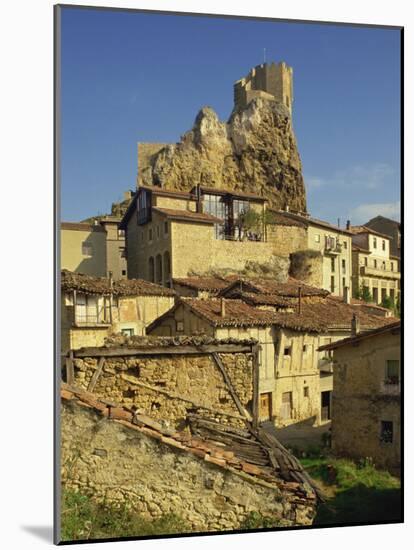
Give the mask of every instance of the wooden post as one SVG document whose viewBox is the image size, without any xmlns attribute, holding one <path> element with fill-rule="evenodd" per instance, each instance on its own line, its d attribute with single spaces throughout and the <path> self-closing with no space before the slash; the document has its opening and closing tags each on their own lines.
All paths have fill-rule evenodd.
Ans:
<svg viewBox="0 0 414 550">
<path fill-rule="evenodd" d="M 259 421 L 259 381 L 260 371 L 259 373 L 260 365 L 259 359 L 260 355 L 261 347 L 260 345 L 255 345 L 252 350 L 253 358 L 253 402 L 252 409 L 253 407 L 252 416 L 252 423 L 254 428 L 257 428 Z"/>
<path fill-rule="evenodd" d="M 73 385 L 74 381 L 74 373 L 73 356 L 73 352 L 74 351 L 70 350 L 68 356 L 65 361 L 66 373 L 66 380 L 67 384 L 72 385 Z"/>
<path fill-rule="evenodd" d="M 91 379 L 87 389 L 88 391 L 93 392 L 93 391 L 100 376 L 102 372 L 105 362 L 105 357 L 101 356 L 99 359 L 98 365 L 96 370 Z"/>
<path fill-rule="evenodd" d="M 240 401 L 240 400 L 227 373 L 227 372 L 220 358 L 215 351 L 212 355 L 214 361 L 218 367 L 222 374 L 228 389 L 233 398 L 233 399 L 240 414 L 250 420 L 250 416 Z"/>
</svg>

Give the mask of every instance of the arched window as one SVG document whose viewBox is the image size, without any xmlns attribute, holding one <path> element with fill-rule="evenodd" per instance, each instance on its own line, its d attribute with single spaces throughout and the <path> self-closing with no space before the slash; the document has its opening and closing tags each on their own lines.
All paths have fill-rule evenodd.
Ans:
<svg viewBox="0 0 414 550">
<path fill-rule="evenodd" d="M 169 287 L 171 283 L 170 280 L 171 274 L 170 255 L 168 251 L 164 253 L 164 280 L 165 286 Z"/>
<path fill-rule="evenodd" d="M 156 275 L 155 273 L 156 279 L 156 283 L 162 285 L 163 278 L 162 277 L 162 257 L 159 253 L 156 257 L 155 265 L 156 269 Z"/>
<path fill-rule="evenodd" d="M 151 257 L 149 259 L 149 279 L 151 282 L 155 282 L 154 269 L 154 259 L 155 258 Z"/>
</svg>

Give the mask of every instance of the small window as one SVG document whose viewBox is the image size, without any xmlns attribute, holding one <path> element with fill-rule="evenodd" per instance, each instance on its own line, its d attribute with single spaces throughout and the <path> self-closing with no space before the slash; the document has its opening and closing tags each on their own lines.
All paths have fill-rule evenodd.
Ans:
<svg viewBox="0 0 414 550">
<path fill-rule="evenodd" d="M 384 260 L 382 263 L 382 269 L 385 270 L 386 270 L 386 263 Z"/>
<path fill-rule="evenodd" d="M 153 237 L 153 231 L 151 227 L 149 230 L 149 241 L 152 241 Z"/>
<path fill-rule="evenodd" d="M 124 238 L 125 236 L 125 230 L 118 229 L 118 238 Z"/>
<path fill-rule="evenodd" d="M 399 360 L 387 360 L 386 363 L 386 377 L 385 382 L 386 384 L 395 385 L 399 384 Z"/>
<path fill-rule="evenodd" d="M 381 425 L 380 440 L 383 443 L 392 443 L 393 441 L 393 422 L 391 421 L 381 421 Z"/>
<path fill-rule="evenodd" d="M 160 236 L 160 228 L 158 224 L 156 228 L 157 238 L 161 237 Z"/>
<path fill-rule="evenodd" d="M 390 262 L 390 265 L 391 271 L 394 271 L 394 262 Z"/>
<path fill-rule="evenodd" d="M 346 279 L 344 278 L 342 278 L 342 287 L 345 288 L 346 286 Z"/>
<path fill-rule="evenodd" d="M 331 271 L 334 272 L 335 272 L 335 259 L 333 256 L 331 259 Z"/>
<path fill-rule="evenodd" d="M 346 271 L 346 260 L 344 259 L 342 259 L 342 272 L 345 273 Z"/>
<path fill-rule="evenodd" d="M 315 234 L 315 241 L 316 243 L 320 243 L 320 234 Z"/>
<path fill-rule="evenodd" d="M 304 397 L 308 398 L 309 396 L 309 386 L 305 386 L 303 389 L 303 393 Z"/>
<path fill-rule="evenodd" d="M 119 249 L 119 253 L 121 258 L 126 258 L 126 248 L 124 247 L 120 247 Z"/>
<path fill-rule="evenodd" d="M 368 266 L 368 259 L 366 256 L 364 259 L 365 266 Z"/>
<path fill-rule="evenodd" d="M 168 233 L 168 221 L 165 221 L 164 224 L 164 234 L 167 235 Z"/>
<path fill-rule="evenodd" d="M 347 249 L 347 243 L 348 245 L 347 241 L 343 241 L 343 248 L 346 249 Z"/>
<path fill-rule="evenodd" d="M 374 268 L 377 268 L 377 260 L 375 259 L 373 260 L 374 266 Z"/>
<path fill-rule="evenodd" d="M 121 331 L 121 333 L 129 337 L 134 335 L 134 329 L 132 328 L 122 328 Z"/>
<path fill-rule="evenodd" d="M 308 345 L 306 344 L 304 344 L 303 347 L 303 353 L 307 353 L 308 349 Z"/>
<path fill-rule="evenodd" d="M 177 321 L 176 324 L 176 328 L 177 332 L 183 332 L 184 330 L 184 322 L 182 321 Z"/>
<path fill-rule="evenodd" d="M 289 346 L 290 347 L 285 347 L 284 350 L 284 356 L 291 356 L 291 347 Z"/>
<path fill-rule="evenodd" d="M 122 276 L 126 276 L 126 270 L 122 270 L 121 274 L 122 272 Z"/>
<path fill-rule="evenodd" d="M 373 239 L 373 248 L 377 248 L 377 240 L 375 236 Z"/>
<path fill-rule="evenodd" d="M 331 276 L 331 286 L 330 284 L 331 289 L 331 293 L 334 293 L 335 289 L 335 277 L 333 276 Z"/>
<path fill-rule="evenodd" d="M 382 250 L 385 251 L 386 249 L 386 242 L 384 239 L 382 242 Z"/>
<path fill-rule="evenodd" d="M 85 241 L 85 242 L 82 243 L 82 255 L 85 256 L 92 256 L 93 254 L 93 249 L 92 244 Z"/>
</svg>

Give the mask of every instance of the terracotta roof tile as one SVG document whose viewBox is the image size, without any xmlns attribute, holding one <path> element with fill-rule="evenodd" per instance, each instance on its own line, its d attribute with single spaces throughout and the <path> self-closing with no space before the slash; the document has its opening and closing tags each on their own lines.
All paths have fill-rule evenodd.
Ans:
<svg viewBox="0 0 414 550">
<path fill-rule="evenodd" d="M 64 291 L 70 291 L 74 290 L 81 291 L 88 293 L 108 295 L 111 293 L 110 282 L 109 278 L 97 277 L 80 273 L 76 273 L 66 270 L 61 270 L 61 289 Z M 116 296 L 138 296 L 142 295 L 163 296 L 174 296 L 175 292 L 171 289 L 140 279 L 125 279 L 123 280 L 113 281 L 112 293 Z"/>
<path fill-rule="evenodd" d="M 106 230 L 99 224 L 94 224 L 78 222 L 61 222 L 61 230 L 68 230 L 85 231 L 104 232 L 105 234 Z"/>
<path fill-rule="evenodd" d="M 361 333 L 355 336 L 346 338 L 324 346 L 318 348 L 319 351 L 328 350 L 333 350 L 337 348 L 345 346 L 349 344 L 353 344 L 359 341 L 367 339 L 390 332 L 400 333 L 401 327 L 401 321 L 394 318 L 392 322 L 367 332 Z"/>
<path fill-rule="evenodd" d="M 196 290 L 207 291 L 217 291 L 221 290 L 225 288 L 230 284 L 234 277 L 225 278 L 213 277 L 189 277 L 185 278 L 174 278 L 173 282 Z"/>
<path fill-rule="evenodd" d="M 216 217 L 209 214 L 205 213 L 194 212 L 186 210 L 171 209 L 156 207 L 151 208 L 154 212 L 158 212 L 166 216 L 171 219 L 181 220 L 186 221 L 192 221 L 196 222 L 213 224 L 214 223 L 222 223 L 222 220 Z"/>
</svg>

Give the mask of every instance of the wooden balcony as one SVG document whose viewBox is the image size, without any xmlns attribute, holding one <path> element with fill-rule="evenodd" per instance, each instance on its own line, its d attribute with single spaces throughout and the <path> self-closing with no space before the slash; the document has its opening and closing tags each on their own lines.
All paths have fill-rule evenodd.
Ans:
<svg viewBox="0 0 414 550">
<path fill-rule="evenodd" d="M 400 272 L 396 271 L 387 270 L 387 269 L 374 268 L 366 266 L 360 266 L 360 272 L 361 276 L 370 276 L 374 277 L 392 279 L 396 280 L 400 280 L 401 276 Z"/>
</svg>

